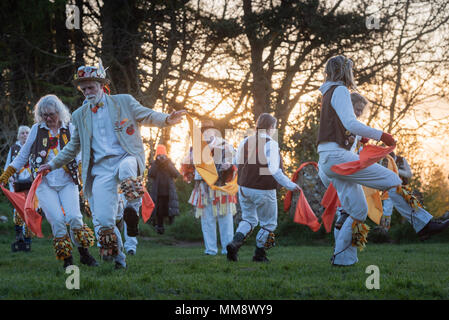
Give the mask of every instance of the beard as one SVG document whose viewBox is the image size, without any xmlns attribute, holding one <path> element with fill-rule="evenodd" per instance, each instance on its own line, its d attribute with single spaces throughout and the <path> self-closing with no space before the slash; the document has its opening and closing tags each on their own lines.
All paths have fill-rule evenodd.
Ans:
<svg viewBox="0 0 449 320">
<path fill-rule="evenodd" d="M 91 104 L 94 106 L 95 105 L 100 101 L 102 96 L 102 92 L 101 91 L 96 94 L 87 95 L 86 98 L 89 102 Z"/>
</svg>

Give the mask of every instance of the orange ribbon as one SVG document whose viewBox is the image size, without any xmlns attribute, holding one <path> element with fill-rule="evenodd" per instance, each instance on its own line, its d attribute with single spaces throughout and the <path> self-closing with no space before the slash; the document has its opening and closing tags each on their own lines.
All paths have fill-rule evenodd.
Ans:
<svg viewBox="0 0 449 320">
<path fill-rule="evenodd" d="M 41 227 L 42 220 L 42 216 L 36 212 L 35 208 L 36 198 L 36 190 L 42 181 L 43 173 L 41 171 L 33 182 L 26 198 L 24 210 L 25 222 L 32 232 L 42 239 L 43 235 Z"/>
<path fill-rule="evenodd" d="M 142 201 L 142 217 L 145 224 L 148 220 L 150 218 L 155 206 L 154 203 L 151 198 L 147 191 L 145 190 Z"/>
<path fill-rule="evenodd" d="M 348 162 L 337 165 L 333 165 L 330 169 L 334 172 L 341 175 L 350 175 L 355 173 L 377 162 L 394 150 L 396 146 L 385 147 L 370 145 L 365 145 L 365 146 L 360 153 L 359 160 L 355 161 Z"/>
</svg>

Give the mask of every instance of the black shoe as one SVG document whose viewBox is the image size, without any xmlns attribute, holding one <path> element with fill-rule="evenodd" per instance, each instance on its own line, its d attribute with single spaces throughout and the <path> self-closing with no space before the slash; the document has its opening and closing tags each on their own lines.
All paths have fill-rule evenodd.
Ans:
<svg viewBox="0 0 449 320">
<path fill-rule="evenodd" d="M 124 209 L 124 218 L 123 218 L 126 223 L 127 231 L 127 235 L 131 237 L 136 237 L 138 234 L 138 229 L 139 217 L 135 209 L 129 206 Z"/>
<path fill-rule="evenodd" d="M 125 269 L 126 271 L 127 267 L 128 266 L 125 266 L 116 261 L 115 263 L 115 267 L 114 267 L 116 270 L 121 269 Z"/>
<path fill-rule="evenodd" d="M 162 235 L 163 233 L 164 235 L 165 230 L 163 226 L 158 226 L 157 224 L 156 229 L 156 231 L 157 233 Z"/>
<path fill-rule="evenodd" d="M 448 220 L 442 221 L 434 221 L 432 220 L 420 231 L 417 234 L 420 240 L 423 241 L 429 239 L 430 237 L 443 231 L 448 227 L 449 227 L 449 218 Z"/>
<path fill-rule="evenodd" d="M 98 266 L 98 264 L 96 260 L 91 256 L 87 248 L 79 247 L 78 246 L 78 250 L 80 254 L 80 262 L 88 266 Z"/>
<path fill-rule="evenodd" d="M 24 241 L 16 241 L 11 244 L 11 251 L 14 252 L 22 251 L 27 252 L 31 251 L 31 243 L 28 243 Z"/>
<path fill-rule="evenodd" d="M 266 252 L 264 248 L 262 248 L 256 247 L 255 254 L 252 259 L 252 261 L 257 262 L 269 262 L 269 261 L 266 256 Z"/>
<path fill-rule="evenodd" d="M 245 236 L 241 233 L 237 232 L 234 236 L 233 240 L 226 246 L 227 254 L 227 259 L 230 261 L 238 261 L 238 254 L 237 256 L 238 251 L 243 244 Z"/>
<path fill-rule="evenodd" d="M 64 263 L 63 267 L 64 269 L 68 267 L 69 266 L 73 265 L 73 257 L 71 256 L 69 257 L 64 259 Z"/>
<path fill-rule="evenodd" d="M 129 255 L 135 255 L 135 251 L 133 250 L 128 250 L 127 253 Z"/>
</svg>

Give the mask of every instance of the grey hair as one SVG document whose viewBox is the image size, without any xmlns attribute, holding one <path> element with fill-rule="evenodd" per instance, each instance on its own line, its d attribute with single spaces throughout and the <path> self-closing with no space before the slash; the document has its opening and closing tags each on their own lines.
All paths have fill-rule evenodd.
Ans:
<svg viewBox="0 0 449 320">
<path fill-rule="evenodd" d="M 326 63 L 325 70 L 325 75 L 326 81 L 334 81 L 332 82 L 342 81 L 348 89 L 356 89 L 356 85 L 354 81 L 353 70 L 352 72 L 353 66 L 353 60 L 349 59 L 342 55 L 338 55 L 340 56 L 335 56 L 330 58 Z"/>
<path fill-rule="evenodd" d="M 34 117 L 36 123 L 41 123 L 45 121 L 42 117 L 44 110 L 51 110 L 57 112 L 60 120 L 63 124 L 67 125 L 71 120 L 71 115 L 69 110 L 59 98 L 56 95 L 51 94 L 41 97 L 40 100 L 36 104 L 34 108 Z"/>
<path fill-rule="evenodd" d="M 28 133 L 31 129 L 28 126 L 22 125 L 20 126 L 19 126 L 17 135 L 17 139 L 19 139 L 20 135 L 23 131 L 28 131 Z"/>
</svg>

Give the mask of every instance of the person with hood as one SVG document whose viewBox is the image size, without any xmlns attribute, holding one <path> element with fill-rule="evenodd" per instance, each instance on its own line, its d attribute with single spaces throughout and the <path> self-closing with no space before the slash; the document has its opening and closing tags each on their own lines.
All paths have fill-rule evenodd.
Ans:
<svg viewBox="0 0 449 320">
<path fill-rule="evenodd" d="M 169 224 L 173 223 L 175 216 L 179 215 L 179 209 L 178 198 L 174 181 L 180 174 L 170 159 L 168 158 L 165 145 L 159 144 L 156 149 L 155 159 L 151 164 L 148 174 L 148 178 L 151 179 L 151 188 L 150 195 L 155 205 L 154 213 L 152 216 L 153 225 L 155 225 L 157 233 L 162 234 L 165 232 L 164 223 L 165 219 Z"/>
</svg>

